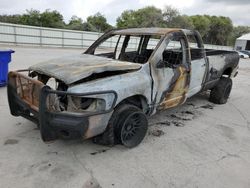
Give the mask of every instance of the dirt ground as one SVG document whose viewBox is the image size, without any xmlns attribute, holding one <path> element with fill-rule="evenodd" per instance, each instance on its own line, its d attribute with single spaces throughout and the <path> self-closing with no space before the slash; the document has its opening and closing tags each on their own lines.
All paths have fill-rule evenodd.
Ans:
<svg viewBox="0 0 250 188">
<path fill-rule="evenodd" d="M 120 188 L 135 187 L 186 187 L 218 187 L 233 188 L 237 187 L 246 188 L 250 187 L 250 60 L 241 60 L 239 74 L 233 81 L 233 89 L 228 103 L 224 105 L 215 105 L 207 101 L 209 93 L 203 93 L 191 98 L 182 106 L 159 113 L 149 119 L 150 127 L 145 140 L 137 147 L 133 149 L 127 149 L 121 146 L 116 146 L 112 148 L 96 145 L 89 141 L 64 141 L 60 140 L 50 144 L 46 144 L 41 141 L 39 131 L 33 123 L 21 117 L 10 116 L 5 87 L 0 89 L 0 187 L 22 187 L 28 188 L 35 187 L 39 188 L 62 187 L 78 188 L 85 187 L 116 187 Z M 11 70 L 26 68 L 30 65 L 56 57 L 78 54 L 84 50 L 23 47 L 14 47 L 0 46 L 0 48 L 13 48 L 16 52 L 10 65 Z"/>
</svg>

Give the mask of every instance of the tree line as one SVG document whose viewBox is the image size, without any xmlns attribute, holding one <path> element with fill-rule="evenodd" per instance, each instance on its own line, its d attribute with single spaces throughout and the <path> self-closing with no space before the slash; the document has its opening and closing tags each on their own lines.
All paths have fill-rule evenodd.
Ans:
<svg viewBox="0 0 250 188">
<path fill-rule="evenodd" d="M 43 12 L 34 9 L 28 10 L 24 14 L 8 15 L 0 15 L 0 22 L 4 22 L 18 24 L 37 26 L 43 27 L 58 28 L 87 31 L 104 32 L 114 28 L 150 27 L 169 27 L 191 29 L 198 30 L 200 33 L 205 43 L 220 45 L 234 45 L 236 38 L 240 37 L 243 34 L 250 32 L 250 27 L 244 26 L 233 26 L 232 20 L 228 17 L 221 16 L 199 15 L 188 16 L 179 12 L 179 10 L 170 6 L 165 6 L 162 10 L 153 6 L 148 6 L 137 10 L 127 10 L 123 11 L 116 21 L 116 27 L 110 25 L 104 15 L 99 12 L 90 16 L 84 21 L 80 18 L 76 16 L 72 16 L 68 23 L 65 23 L 64 19 L 61 13 L 55 10 L 50 10 L 48 9 Z"/>
</svg>

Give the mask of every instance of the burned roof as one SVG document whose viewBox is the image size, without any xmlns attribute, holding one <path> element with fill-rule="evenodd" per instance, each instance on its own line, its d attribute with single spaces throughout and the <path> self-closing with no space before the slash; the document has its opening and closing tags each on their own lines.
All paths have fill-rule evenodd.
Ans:
<svg viewBox="0 0 250 188">
<path fill-rule="evenodd" d="M 166 35 L 168 33 L 176 31 L 180 31 L 183 29 L 177 28 L 131 28 L 129 29 L 116 30 L 112 33 L 120 35 Z"/>
</svg>

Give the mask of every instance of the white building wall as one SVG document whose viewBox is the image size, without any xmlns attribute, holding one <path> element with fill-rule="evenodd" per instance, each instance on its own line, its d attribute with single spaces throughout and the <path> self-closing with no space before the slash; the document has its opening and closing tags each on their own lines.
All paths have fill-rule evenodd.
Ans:
<svg viewBox="0 0 250 188">
<path fill-rule="evenodd" d="M 235 50 L 245 50 L 247 42 L 247 40 L 243 40 L 237 39 L 235 45 Z"/>
</svg>

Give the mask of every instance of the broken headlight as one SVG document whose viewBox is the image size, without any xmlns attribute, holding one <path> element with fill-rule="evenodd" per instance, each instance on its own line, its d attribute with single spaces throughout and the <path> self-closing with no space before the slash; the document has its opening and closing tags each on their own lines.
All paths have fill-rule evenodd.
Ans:
<svg viewBox="0 0 250 188">
<path fill-rule="evenodd" d="M 80 97 L 72 96 L 68 96 L 68 100 L 67 111 L 74 112 L 89 112 L 104 111 L 106 108 L 106 104 L 104 99 L 94 98 Z"/>
<path fill-rule="evenodd" d="M 47 90 L 48 92 L 47 96 L 46 97 L 46 109 L 50 112 L 58 112 L 86 114 L 106 113 L 111 111 L 113 108 L 116 101 L 117 97 L 116 93 L 112 91 L 97 92 L 81 94 L 77 93 L 72 93 L 68 92 L 51 90 Z"/>
<path fill-rule="evenodd" d="M 67 100 L 61 100 L 61 96 L 60 95 L 52 94 L 50 95 L 49 96 L 47 102 L 47 109 L 48 107 L 49 111 L 60 112 L 64 112 L 62 111 L 69 112 L 75 112 L 79 113 L 84 112 L 89 112 L 104 111 L 106 108 L 106 103 L 104 99 L 95 98 L 91 98 L 74 96 L 67 95 Z"/>
</svg>

